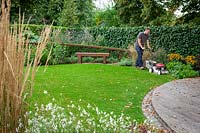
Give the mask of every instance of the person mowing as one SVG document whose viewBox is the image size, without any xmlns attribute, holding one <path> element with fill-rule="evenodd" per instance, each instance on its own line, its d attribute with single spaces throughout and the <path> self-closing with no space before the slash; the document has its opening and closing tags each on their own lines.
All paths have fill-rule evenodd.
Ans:
<svg viewBox="0 0 200 133">
<path fill-rule="evenodd" d="M 139 69 L 144 69 L 143 64 L 142 58 L 144 49 L 145 49 L 145 45 L 147 42 L 147 46 L 150 50 L 151 49 L 150 45 L 149 41 L 150 43 L 149 38 L 150 28 L 146 28 L 144 32 L 140 32 L 137 37 L 136 41 L 136 45 L 135 48 L 137 52 L 138 57 L 137 58 L 135 66 L 141 68 Z"/>
</svg>

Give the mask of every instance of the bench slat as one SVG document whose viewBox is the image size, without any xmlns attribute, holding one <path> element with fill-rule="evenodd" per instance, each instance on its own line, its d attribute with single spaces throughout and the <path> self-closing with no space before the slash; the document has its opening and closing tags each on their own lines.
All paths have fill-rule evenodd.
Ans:
<svg viewBox="0 0 200 133">
<path fill-rule="evenodd" d="M 106 57 L 110 56 L 109 55 L 109 53 L 95 53 L 81 52 L 76 52 L 76 54 L 78 58 L 78 63 L 82 63 L 82 57 L 90 56 L 91 57 L 102 57 L 103 58 L 103 62 L 105 65 L 106 61 Z"/>
<path fill-rule="evenodd" d="M 76 55 L 89 56 L 109 56 L 109 53 L 91 53 L 81 52 L 77 52 Z"/>
</svg>

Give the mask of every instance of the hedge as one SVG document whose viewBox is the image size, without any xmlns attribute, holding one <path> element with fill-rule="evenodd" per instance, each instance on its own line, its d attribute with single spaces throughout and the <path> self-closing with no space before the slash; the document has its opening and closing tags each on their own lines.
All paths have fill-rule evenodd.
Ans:
<svg viewBox="0 0 200 133">
<path fill-rule="evenodd" d="M 60 29 L 59 39 L 60 43 L 74 43 L 78 44 L 97 45 L 109 47 L 123 48 L 127 48 L 128 46 L 129 45 L 134 43 L 138 33 L 142 31 L 144 31 L 145 27 L 102 27 L 78 28 L 55 27 L 53 27 L 54 31 L 56 29 Z M 200 54 L 200 26 L 191 27 L 187 26 L 176 26 L 172 27 L 166 26 L 162 26 L 158 27 L 152 26 L 151 29 L 150 39 L 151 41 L 151 45 L 154 50 L 156 50 L 159 48 L 163 48 L 169 53 L 178 53 L 185 56 L 189 55 L 193 55 L 195 56 Z M 39 33 L 39 32 L 43 26 L 33 25 L 29 25 L 30 30 L 35 33 Z M 54 40 L 58 40 L 56 39 L 54 38 Z"/>
</svg>

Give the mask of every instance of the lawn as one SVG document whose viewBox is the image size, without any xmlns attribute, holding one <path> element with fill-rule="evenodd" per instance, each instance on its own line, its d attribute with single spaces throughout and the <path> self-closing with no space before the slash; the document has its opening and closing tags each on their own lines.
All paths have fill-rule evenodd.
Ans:
<svg viewBox="0 0 200 133">
<path fill-rule="evenodd" d="M 42 104 L 51 103 L 53 98 L 57 104 L 65 108 L 71 101 L 78 104 L 85 104 L 89 103 L 98 107 L 100 110 L 108 112 L 114 112 L 115 114 L 119 114 L 123 112 L 126 115 L 141 122 L 146 118 L 143 115 L 141 108 L 142 101 L 145 95 L 153 88 L 174 79 L 168 75 L 159 75 L 148 73 L 148 71 L 143 70 L 139 70 L 134 67 L 123 67 L 115 65 L 91 64 L 74 64 L 72 65 L 62 65 L 48 66 L 47 70 L 44 73 L 44 67 L 40 67 L 36 75 L 35 84 L 32 97 L 29 102 L 32 107 L 35 103 Z M 47 94 L 43 93 L 47 91 Z"/>
</svg>

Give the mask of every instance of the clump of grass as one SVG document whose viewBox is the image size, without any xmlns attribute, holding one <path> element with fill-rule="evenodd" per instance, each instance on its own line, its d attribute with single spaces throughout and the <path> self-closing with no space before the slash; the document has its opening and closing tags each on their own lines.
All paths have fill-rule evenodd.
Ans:
<svg viewBox="0 0 200 133">
<path fill-rule="evenodd" d="M 135 50 L 135 46 L 133 45 L 131 45 L 128 47 L 129 55 L 131 58 L 134 65 L 137 59 L 137 51 Z"/>
<path fill-rule="evenodd" d="M 37 45 L 35 56 L 33 60 L 30 59 L 31 51 L 29 43 L 29 36 L 26 38 L 23 37 L 23 33 L 28 29 L 23 25 L 25 19 L 19 15 L 19 24 L 14 24 L 13 28 L 10 29 L 10 14 L 11 0 L 2 0 L 1 7 L 2 11 L 0 25 L 0 45 L 1 43 L 0 52 L 0 132 L 15 132 L 15 130 L 18 125 L 18 119 L 23 115 L 24 111 L 23 105 L 25 105 L 22 98 L 23 92 L 28 88 L 32 89 L 35 77 L 36 70 L 46 45 L 51 31 L 51 27 L 47 27 L 41 32 L 40 41 Z M 27 63 L 25 68 L 25 62 Z"/>
<path fill-rule="evenodd" d="M 148 50 L 144 50 L 142 59 L 143 61 L 143 65 L 146 66 L 146 65 L 145 61 L 150 59 L 152 55 L 152 53 Z"/>
</svg>

